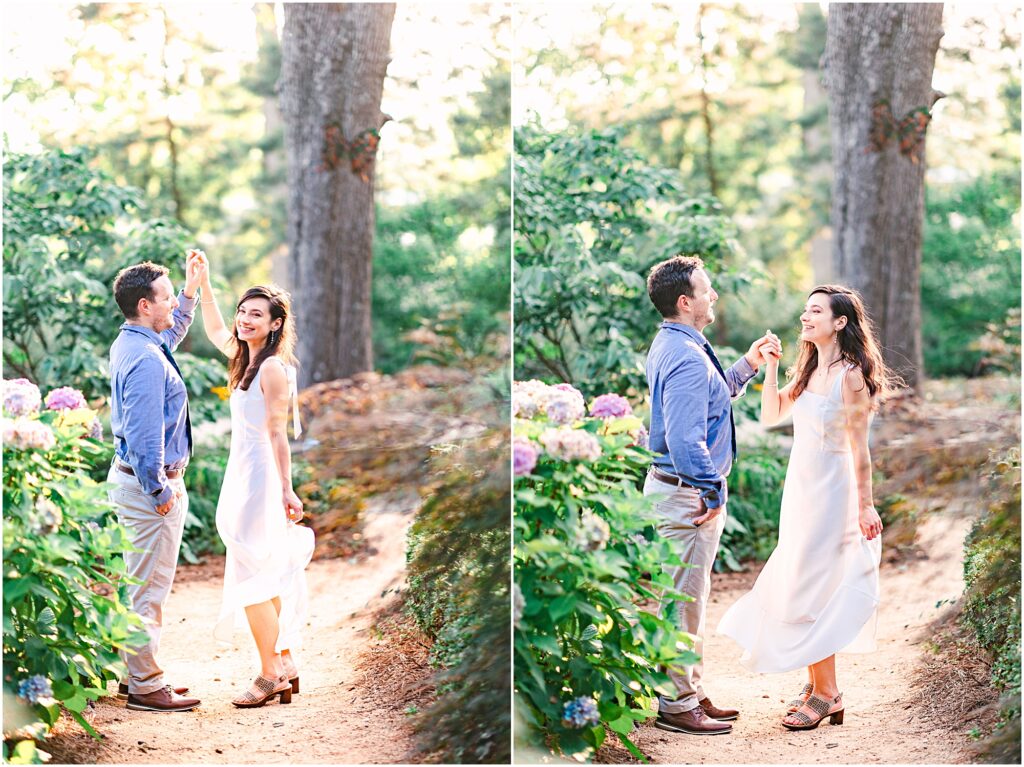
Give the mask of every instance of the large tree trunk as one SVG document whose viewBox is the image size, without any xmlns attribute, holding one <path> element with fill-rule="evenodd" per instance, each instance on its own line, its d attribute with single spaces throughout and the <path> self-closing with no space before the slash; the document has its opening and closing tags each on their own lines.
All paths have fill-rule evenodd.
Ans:
<svg viewBox="0 0 1024 767">
<path fill-rule="evenodd" d="M 934 103 L 941 95 L 931 87 L 935 58 L 941 35 L 942 4 L 898 4 L 836 3 L 829 6 L 824 78 L 829 92 L 834 179 L 831 210 L 833 266 L 838 280 L 860 291 L 878 331 L 886 362 L 914 388 L 922 381 L 919 281 L 924 203 L 924 136 Z"/>
<path fill-rule="evenodd" d="M 390 34 L 395 11 L 394 4 L 320 4 L 286 4 L 282 46 L 281 104 L 288 169 L 288 238 L 293 296 L 297 323 L 300 381 L 303 386 L 372 369 L 371 300 L 371 270 L 374 227 L 374 165 L 379 131 L 387 118 L 379 109 L 389 56 Z"/>
</svg>

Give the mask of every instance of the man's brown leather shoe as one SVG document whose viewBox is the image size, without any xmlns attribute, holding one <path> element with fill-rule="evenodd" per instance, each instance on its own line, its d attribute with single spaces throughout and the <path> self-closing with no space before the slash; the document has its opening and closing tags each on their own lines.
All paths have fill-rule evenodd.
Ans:
<svg viewBox="0 0 1024 767">
<path fill-rule="evenodd" d="M 116 697 L 121 700 L 126 700 L 129 694 L 129 684 L 121 682 L 118 685 L 118 691 Z M 179 695 L 184 695 L 189 691 L 189 687 L 173 687 L 173 692 Z"/>
<path fill-rule="evenodd" d="M 200 699 L 183 697 L 176 694 L 170 686 L 165 687 L 146 694 L 128 694 L 126 708 L 135 710 L 166 712 L 189 711 L 200 704 Z"/>
<path fill-rule="evenodd" d="M 704 711 L 706 715 L 713 719 L 720 721 L 728 721 L 737 719 L 739 711 L 734 709 L 725 709 L 719 708 L 713 705 L 709 698 L 705 697 L 699 701 L 699 705 Z"/>
<path fill-rule="evenodd" d="M 726 722 L 722 722 L 709 718 L 700 705 L 689 711 L 678 713 L 659 712 L 658 716 L 655 722 L 655 726 L 661 729 L 695 735 L 712 735 L 731 733 L 732 725 Z"/>
</svg>

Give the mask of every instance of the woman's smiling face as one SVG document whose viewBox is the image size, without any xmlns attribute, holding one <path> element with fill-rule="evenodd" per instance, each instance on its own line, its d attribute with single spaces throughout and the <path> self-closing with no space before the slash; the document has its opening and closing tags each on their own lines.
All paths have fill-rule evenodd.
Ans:
<svg viewBox="0 0 1024 767">
<path fill-rule="evenodd" d="M 822 293 L 814 293 L 808 299 L 800 318 L 802 328 L 800 336 L 801 340 L 816 343 L 828 343 L 837 329 L 835 319 L 831 307 L 829 296 Z"/>
<path fill-rule="evenodd" d="M 280 328 L 282 321 L 278 319 L 272 319 L 270 301 L 265 298 L 255 297 L 245 301 L 238 307 L 235 317 L 235 328 L 238 339 L 245 342 L 252 348 L 260 348 L 265 345 L 266 340 L 270 333 Z"/>
</svg>

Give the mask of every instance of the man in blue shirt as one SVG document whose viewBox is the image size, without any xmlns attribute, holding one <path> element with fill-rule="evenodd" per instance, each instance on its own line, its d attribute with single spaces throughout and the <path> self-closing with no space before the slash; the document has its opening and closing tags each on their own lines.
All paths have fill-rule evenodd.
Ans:
<svg viewBox="0 0 1024 767">
<path fill-rule="evenodd" d="M 659 533 L 677 542 L 686 566 L 670 568 L 676 590 L 693 597 L 693 601 L 676 603 L 678 627 L 694 637 L 694 651 L 702 656 L 706 604 L 710 593 L 710 575 L 724 524 L 728 494 L 726 479 L 736 453 L 736 439 L 730 399 L 741 395 L 770 350 L 782 351 L 777 338 L 769 333 L 756 341 L 730 369 L 724 370 L 702 331 L 714 320 L 714 303 L 718 297 L 699 257 L 678 256 L 654 266 L 648 278 L 648 295 L 664 319 L 649 351 L 646 366 L 651 405 L 650 448 L 659 454 L 648 473 L 643 493 L 653 497 L 662 519 L 658 526 Z M 660 697 L 657 727 L 671 731 L 702 735 L 729 733 L 738 710 L 715 708 L 702 688 L 703 659 L 691 667 L 667 669 L 678 694 Z"/>
<path fill-rule="evenodd" d="M 184 695 L 188 688 L 173 688 L 165 684 L 163 672 L 156 660 L 162 624 L 162 612 L 173 582 L 188 506 L 183 474 L 193 448 L 186 387 L 171 353 L 185 336 L 193 318 L 201 272 L 198 260 L 190 256 L 186 264 L 186 286 L 176 298 L 166 267 L 147 262 L 121 270 L 114 283 L 114 296 L 126 320 L 110 350 L 111 387 L 111 428 L 115 442 L 115 454 L 107 480 L 115 486 L 109 494 L 122 524 L 128 529 L 135 550 L 125 554 L 127 574 L 139 582 L 128 587 L 132 608 L 143 620 L 150 641 L 124 657 L 130 675 L 119 689 L 127 695 L 127 709 L 154 711 L 185 711 L 195 708 L 201 701 Z"/>
</svg>

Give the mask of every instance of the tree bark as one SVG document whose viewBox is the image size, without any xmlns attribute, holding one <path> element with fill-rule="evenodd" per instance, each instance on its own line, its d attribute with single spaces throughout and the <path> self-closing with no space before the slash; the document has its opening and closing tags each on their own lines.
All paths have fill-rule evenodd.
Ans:
<svg viewBox="0 0 1024 767">
<path fill-rule="evenodd" d="M 834 179 L 831 210 L 833 267 L 839 280 L 860 292 L 877 329 L 886 363 L 916 389 L 923 380 L 919 283 L 924 203 L 924 136 L 934 103 L 941 95 L 931 87 L 935 58 L 941 35 L 942 4 L 849 3 L 829 6 L 824 78 L 829 92 Z"/>
<path fill-rule="evenodd" d="M 374 162 L 379 131 L 387 118 L 379 109 L 389 56 L 390 34 L 395 11 L 394 4 L 286 3 L 282 45 L 281 105 L 288 170 L 288 240 L 301 386 L 342 377 L 372 369 L 371 298 L 371 271 L 374 228 Z"/>
</svg>

